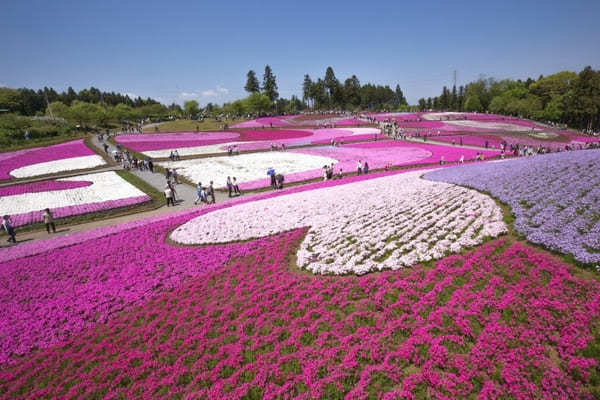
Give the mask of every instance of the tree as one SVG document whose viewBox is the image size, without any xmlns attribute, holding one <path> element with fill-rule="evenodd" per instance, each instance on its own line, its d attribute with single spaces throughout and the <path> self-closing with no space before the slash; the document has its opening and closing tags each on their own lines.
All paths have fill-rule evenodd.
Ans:
<svg viewBox="0 0 600 400">
<path fill-rule="evenodd" d="M 347 79 L 344 83 L 344 87 L 345 103 L 351 107 L 351 108 L 355 108 L 360 106 L 361 102 L 361 86 L 360 82 L 356 76 L 357 75 L 352 75 L 352 77 Z"/>
<path fill-rule="evenodd" d="M 311 87 L 311 97 L 313 100 L 313 108 L 319 109 L 327 105 L 327 95 L 325 87 L 323 80 L 320 77 Z"/>
<path fill-rule="evenodd" d="M 483 110 L 482 105 L 478 96 L 476 95 L 467 96 L 464 106 L 465 111 L 473 112 L 473 111 L 477 112 L 481 112 Z"/>
<path fill-rule="evenodd" d="M 269 65 L 266 65 L 263 76 L 263 82 L 262 89 L 264 94 L 273 102 L 279 97 L 277 90 L 278 88 L 276 82 L 276 78 L 273 74 L 271 69 Z"/>
<path fill-rule="evenodd" d="M 578 79 L 578 75 L 575 72 L 563 71 L 558 73 L 547 76 L 532 84 L 528 88 L 531 93 L 537 96 L 541 99 L 544 106 L 553 100 L 555 97 L 563 95 L 575 85 Z"/>
<path fill-rule="evenodd" d="M 331 66 L 329 66 L 326 70 L 324 79 L 324 83 L 327 94 L 329 100 L 330 106 L 334 103 L 332 98 L 336 89 L 340 86 L 338 81 Z"/>
<path fill-rule="evenodd" d="M 103 122 L 106 118 L 104 111 L 99 105 L 78 100 L 75 100 L 71 105 L 69 110 L 69 114 L 74 121 L 78 122 L 82 126 L 86 126 L 94 122 L 98 123 Z"/>
<path fill-rule="evenodd" d="M 267 95 L 263 93 L 251 93 L 245 101 L 247 106 L 248 111 L 255 114 L 260 116 L 269 111 L 273 108 L 273 103 Z"/>
<path fill-rule="evenodd" d="M 302 89 L 303 96 L 302 99 L 307 105 L 311 98 L 311 88 L 313 84 L 313 83 L 309 75 L 305 73 Z"/>
<path fill-rule="evenodd" d="M 458 108 L 458 98 L 456 85 L 453 85 L 450 100 L 450 109 L 454 111 L 456 111 Z"/>
<path fill-rule="evenodd" d="M 197 101 L 195 100 L 190 100 L 185 102 L 184 103 L 184 111 L 187 117 L 191 119 L 199 113 L 199 105 Z"/>
<path fill-rule="evenodd" d="M 260 92 L 259 82 L 254 71 L 253 70 L 249 70 L 247 74 L 247 80 L 246 84 L 244 88 L 247 92 L 252 93 L 256 93 Z"/>
<path fill-rule="evenodd" d="M 61 118 L 68 119 L 70 118 L 69 111 L 69 107 L 67 106 L 63 103 L 59 101 L 53 101 L 55 102 L 51 102 L 47 108 L 46 115 L 48 116 L 52 115 L 56 118 Z M 52 111 L 52 113 L 49 112 L 50 108 Z"/>
<path fill-rule="evenodd" d="M 420 98 L 418 101 L 419 112 L 420 111 L 425 111 L 427 107 L 427 102 L 424 98 Z"/>
<path fill-rule="evenodd" d="M 21 108 L 20 98 L 20 94 L 18 90 L 12 89 L 5 87 L 0 87 L 0 109 L 6 109 L 10 112 L 19 112 Z"/>
<path fill-rule="evenodd" d="M 397 84 L 395 90 L 395 104 L 398 108 L 398 106 L 408 105 L 407 101 L 401 89 L 399 84 Z"/>
<path fill-rule="evenodd" d="M 112 118 L 120 122 L 122 122 L 131 118 L 133 114 L 132 113 L 132 107 L 126 104 L 122 103 L 121 103 L 117 105 L 111 110 Z"/>
</svg>

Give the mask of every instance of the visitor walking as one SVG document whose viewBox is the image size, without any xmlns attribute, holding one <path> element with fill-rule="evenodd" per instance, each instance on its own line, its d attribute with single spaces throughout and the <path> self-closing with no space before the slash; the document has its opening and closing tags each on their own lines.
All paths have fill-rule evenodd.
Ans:
<svg viewBox="0 0 600 400">
<path fill-rule="evenodd" d="M 357 164 L 357 175 L 361 175 L 362 171 L 362 164 L 360 160 L 359 160 Z"/>
<path fill-rule="evenodd" d="M 213 185 L 213 181 L 210 181 L 210 184 L 208 188 L 208 195 L 210 196 L 211 200 L 211 204 L 215 204 L 216 202 L 215 198 L 215 194 Z"/>
<path fill-rule="evenodd" d="M 197 189 L 196 188 L 197 196 L 194 202 L 194 205 L 197 205 L 198 201 L 204 202 L 206 197 L 201 182 L 198 182 Z"/>
<path fill-rule="evenodd" d="M 50 228 L 52 228 L 53 233 L 56 233 L 56 229 L 54 221 L 53 216 L 49 208 L 46 208 L 43 214 L 43 220 L 48 234 L 50 234 Z"/>
<path fill-rule="evenodd" d="M 169 185 L 166 185 L 165 188 L 164 192 L 166 199 L 167 203 L 167 207 L 171 206 L 169 205 L 175 206 L 173 194 L 173 192 Z"/>
<path fill-rule="evenodd" d="M 226 185 L 227 185 L 228 193 L 228 197 L 230 198 L 232 197 L 233 185 L 231 179 L 228 175 Z"/>
<path fill-rule="evenodd" d="M 15 232 L 14 228 L 11 223 L 10 218 L 8 215 L 4 215 L 2 219 L 2 226 L 9 236 L 8 242 L 16 243 Z"/>
<path fill-rule="evenodd" d="M 369 166 L 367 161 L 365 161 L 363 169 L 364 174 L 367 174 L 369 170 Z"/>
<path fill-rule="evenodd" d="M 241 195 L 241 192 L 237 183 L 236 178 L 237 177 L 233 177 L 233 181 L 232 184 L 234 191 L 235 194 L 239 196 Z"/>
</svg>

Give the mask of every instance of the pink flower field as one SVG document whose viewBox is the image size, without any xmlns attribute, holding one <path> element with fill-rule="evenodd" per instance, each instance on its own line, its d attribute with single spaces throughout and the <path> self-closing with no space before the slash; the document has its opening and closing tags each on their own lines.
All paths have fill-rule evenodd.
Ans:
<svg viewBox="0 0 600 400">
<path fill-rule="evenodd" d="M 198 216 L 238 204 L 401 173 L 396 171 L 318 183 L 239 199 L 235 201 L 21 245 L 0 252 L 0 398 L 202 398 L 235 399 L 440 398 L 593 399 L 600 377 L 600 284 L 579 269 L 510 236 L 490 241 L 469 251 L 400 270 L 356 276 L 315 276 L 298 270 L 293 256 L 307 231 L 304 227 L 244 242 L 196 247 L 175 246 L 166 237 L 177 227 Z"/>
<path fill-rule="evenodd" d="M 91 150 L 85 146 L 83 140 L 76 140 L 42 148 L 35 148 L 5 153 L 0 153 L 0 180 L 7 180 L 13 178 L 10 173 L 18 168 L 30 166 L 36 164 L 44 163 L 68 159 L 77 157 L 92 156 L 99 157 Z"/>
<path fill-rule="evenodd" d="M 285 129 L 243 130 L 236 132 L 167 133 L 157 134 L 145 134 L 123 135 L 117 136 L 116 140 L 124 146 L 138 152 L 143 152 L 153 157 L 164 158 L 168 157 L 171 150 L 177 149 L 181 156 L 223 153 L 227 152 L 228 146 L 237 145 L 240 151 L 268 150 L 273 145 L 291 147 L 318 144 L 329 144 L 331 140 L 348 142 L 372 140 L 376 137 L 380 139 L 388 138 L 380 134 L 380 130 L 376 128 L 347 128 L 304 129 L 292 130 Z"/>
<path fill-rule="evenodd" d="M 292 150 L 290 152 L 328 157 L 339 161 L 333 165 L 336 174 L 341 167 L 344 173 L 356 172 L 358 160 L 368 163 L 370 169 L 383 169 L 389 162 L 394 166 L 405 166 L 427 164 L 438 164 L 443 156 L 446 163 L 457 163 L 462 155 L 466 161 L 474 159 L 477 153 L 483 153 L 486 158 L 498 155 L 499 151 L 484 151 L 472 149 L 458 148 L 440 145 L 388 140 L 375 142 L 349 144 L 338 147 L 327 146 L 322 147 Z M 316 169 L 286 175 L 285 180 L 289 183 L 303 181 L 322 177 L 322 169 Z M 242 189 L 250 190 L 270 186 L 270 180 L 265 178 L 239 184 Z"/>
<path fill-rule="evenodd" d="M 46 180 L 32 183 L 23 184 L 10 186 L 0 187 L 0 196 L 10 196 L 29 193 L 39 193 L 51 191 L 64 190 L 88 186 L 92 184 L 90 181 L 68 181 Z"/>
<path fill-rule="evenodd" d="M 14 227 L 18 227 L 42 222 L 44 209 L 51 208 L 54 218 L 62 218 L 136 205 L 151 201 L 150 197 L 121 178 L 114 172 L 103 172 L 94 174 L 82 175 L 62 180 L 47 180 L 24 184 L 0 187 L 0 208 L 2 215 L 9 214 Z"/>
<path fill-rule="evenodd" d="M 207 264 L 225 262 L 208 256 L 207 250 L 183 248 L 178 260 L 203 260 L 201 265 L 183 278 L 165 282 L 174 289 L 116 314 L 108 323 L 88 323 L 81 334 L 70 334 L 57 346 L 46 348 L 4 367 L 0 372 L 0 391 L 4 398 L 36 397 L 215 398 L 229 399 L 248 398 L 468 398 L 592 398 L 589 388 L 596 376 L 597 360 L 589 356 L 593 338 L 590 329 L 598 329 L 598 282 L 576 278 L 568 266 L 524 245 L 497 240 L 463 255 L 449 257 L 431 265 L 361 277 L 312 277 L 295 271 L 289 256 L 305 232 L 298 230 L 258 241 L 241 252 L 235 250 L 227 266 L 216 270 L 205 269 Z M 91 321 L 102 321 L 103 308 L 82 314 Z M 182 267 L 186 264 L 173 259 L 169 265 Z M 109 270 L 93 278 L 101 280 Z"/>
<path fill-rule="evenodd" d="M 234 142 L 247 142 L 267 140 L 283 140 L 306 137 L 311 135 L 311 131 L 297 130 L 248 130 L 239 132 L 202 132 L 194 133 L 190 132 L 178 133 L 142 134 L 118 135 L 116 141 L 121 144 L 138 152 L 151 151 L 151 150 L 178 149 L 189 147 L 223 144 Z"/>
<path fill-rule="evenodd" d="M 266 117 L 258 118 L 254 120 L 247 121 L 232 125 L 232 128 L 256 128 L 277 127 L 281 127 L 292 126 L 293 124 L 288 121 L 286 116 L 276 117 Z"/>
</svg>

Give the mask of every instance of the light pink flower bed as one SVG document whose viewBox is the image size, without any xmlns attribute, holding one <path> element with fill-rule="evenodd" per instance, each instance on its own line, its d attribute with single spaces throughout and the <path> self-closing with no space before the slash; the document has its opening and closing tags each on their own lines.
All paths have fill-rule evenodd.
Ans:
<svg viewBox="0 0 600 400">
<path fill-rule="evenodd" d="M 35 148 L 13 152 L 4 153 L 0 153 L 0 180 L 7 180 L 12 178 L 10 172 L 18 168 L 40 163 L 65 159 L 76 157 L 96 155 L 95 153 L 84 144 L 83 139 L 81 139 L 41 148 Z"/>
<path fill-rule="evenodd" d="M 344 126 L 363 125 L 368 124 L 370 123 L 355 118 L 351 118 L 349 119 L 345 119 L 335 122 L 336 127 L 337 126 Z"/>
<path fill-rule="evenodd" d="M 153 150 L 161 150 L 167 148 L 171 148 L 175 149 L 185 147 L 201 146 L 207 144 L 216 144 L 234 140 L 239 138 L 240 134 L 235 132 L 199 132 L 195 133 L 189 132 L 182 132 L 180 133 L 137 134 L 120 135 L 115 138 L 117 142 L 131 149 L 139 152 Z"/>
<path fill-rule="evenodd" d="M 269 126 L 278 127 L 282 127 L 291 126 L 292 124 L 286 119 L 290 116 L 286 117 L 264 117 L 258 118 L 254 120 L 247 121 L 232 125 L 231 128 L 250 128 L 271 127 Z"/>
<path fill-rule="evenodd" d="M 250 142 L 268 140 L 283 140 L 303 138 L 311 135 L 311 131 L 307 130 L 288 130 L 280 129 L 274 130 L 267 129 L 263 130 L 251 130 L 236 132 L 203 132 L 193 133 L 189 132 L 183 133 L 138 134 L 130 135 L 121 135 L 116 138 L 117 142 L 130 149 L 139 152 L 169 149 L 179 149 L 189 147 L 195 147 L 221 144 L 225 145 L 222 148 L 225 152 L 227 143 L 240 142 Z"/>
<path fill-rule="evenodd" d="M 136 205 L 151 201 L 150 197 L 146 195 L 133 197 L 121 199 L 99 202 L 80 204 L 81 205 L 52 208 L 52 212 L 54 219 L 63 218 L 91 213 Z M 14 226 L 16 227 L 43 222 L 43 210 L 38 210 L 20 214 L 11 215 L 11 220 Z"/>
<path fill-rule="evenodd" d="M 439 163 L 443 156 L 446 163 L 456 163 L 463 155 L 466 161 L 474 159 L 477 153 L 483 153 L 487 159 L 499 154 L 499 151 L 492 150 L 486 151 L 429 144 L 411 143 L 400 141 L 387 141 L 351 144 L 337 147 L 328 146 L 324 147 L 290 150 L 290 152 L 314 155 L 332 158 L 339 161 L 333 165 L 336 174 L 341 167 L 344 173 L 357 172 L 357 161 L 368 162 L 370 169 L 383 169 L 388 162 L 395 166 L 402 166 Z M 285 175 L 285 183 L 298 182 L 322 177 L 322 169 L 316 169 Z M 270 186 L 270 178 L 266 178 L 239 184 L 241 189 L 248 190 Z"/>
<path fill-rule="evenodd" d="M 458 146 L 461 142 L 462 137 L 462 144 L 468 146 L 485 147 L 485 143 L 487 140 L 489 148 L 495 148 L 499 149 L 503 139 L 502 137 L 490 135 L 483 135 L 479 136 L 473 135 L 431 135 L 433 136 L 428 136 L 428 140 L 432 140 L 441 142 L 450 143 L 454 142 Z"/>
<path fill-rule="evenodd" d="M 66 181 L 48 180 L 31 183 L 1 187 L 0 188 L 0 196 L 10 196 L 28 193 L 36 193 L 60 190 L 64 190 L 88 186 L 92 184 L 90 181 Z"/>
</svg>

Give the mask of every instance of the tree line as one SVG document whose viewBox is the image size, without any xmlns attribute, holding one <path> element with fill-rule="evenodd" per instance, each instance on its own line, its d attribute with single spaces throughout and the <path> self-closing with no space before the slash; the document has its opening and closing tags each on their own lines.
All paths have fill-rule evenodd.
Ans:
<svg viewBox="0 0 600 400">
<path fill-rule="evenodd" d="M 600 71 L 587 66 L 580 72 L 563 71 L 545 77 L 540 75 L 537 80 L 530 78 L 524 81 L 511 79 L 497 80 L 493 78 L 481 78 L 457 89 L 454 85 L 451 91 L 444 85 L 441 95 L 433 98 L 419 98 L 418 105 L 420 110 L 475 111 L 517 116 L 568 125 L 577 129 L 592 130 L 600 130 Z"/>
<path fill-rule="evenodd" d="M 399 85 L 393 90 L 388 86 L 374 85 L 369 83 L 362 85 L 357 77 L 353 75 L 342 83 L 336 77 L 332 67 L 328 67 L 323 78 L 312 79 L 307 73 L 304 77 L 302 88 L 302 100 L 293 95 L 288 99 L 280 98 L 275 76 L 270 66 L 266 64 L 261 84 L 255 71 L 249 70 L 246 76 L 246 82 L 244 89 L 249 93 L 248 97 L 223 105 L 222 111 L 238 115 L 250 114 L 259 115 L 270 113 L 278 114 L 295 113 L 309 108 L 315 110 L 392 110 L 408 109 L 408 103 Z"/>
<path fill-rule="evenodd" d="M 121 104 L 134 108 L 160 103 L 150 98 L 144 99 L 137 97 L 131 98 L 130 96 L 119 93 L 102 91 L 94 87 L 87 89 L 83 89 L 77 92 L 71 87 L 64 91 L 59 93 L 53 88 L 44 87 L 43 89 L 36 90 L 25 88 L 16 89 L 6 88 L 0 88 L 0 109 L 26 116 L 33 116 L 45 113 L 48 103 L 59 102 L 67 106 L 71 106 L 76 101 L 95 104 L 100 104 L 104 106 L 115 106 Z"/>
<path fill-rule="evenodd" d="M 408 108 L 408 103 L 399 85 L 396 85 L 395 90 L 391 89 L 388 85 L 383 86 L 379 85 L 374 85 L 369 83 L 362 85 L 355 74 L 345 80 L 342 84 L 336 77 L 332 67 L 328 67 L 323 78 L 318 78 L 315 82 L 307 73 L 304 77 L 302 88 L 303 100 L 306 104 L 314 109 L 367 110 L 375 111 L 384 109 L 388 110 L 392 109 L 397 110 L 404 108 Z"/>
</svg>

